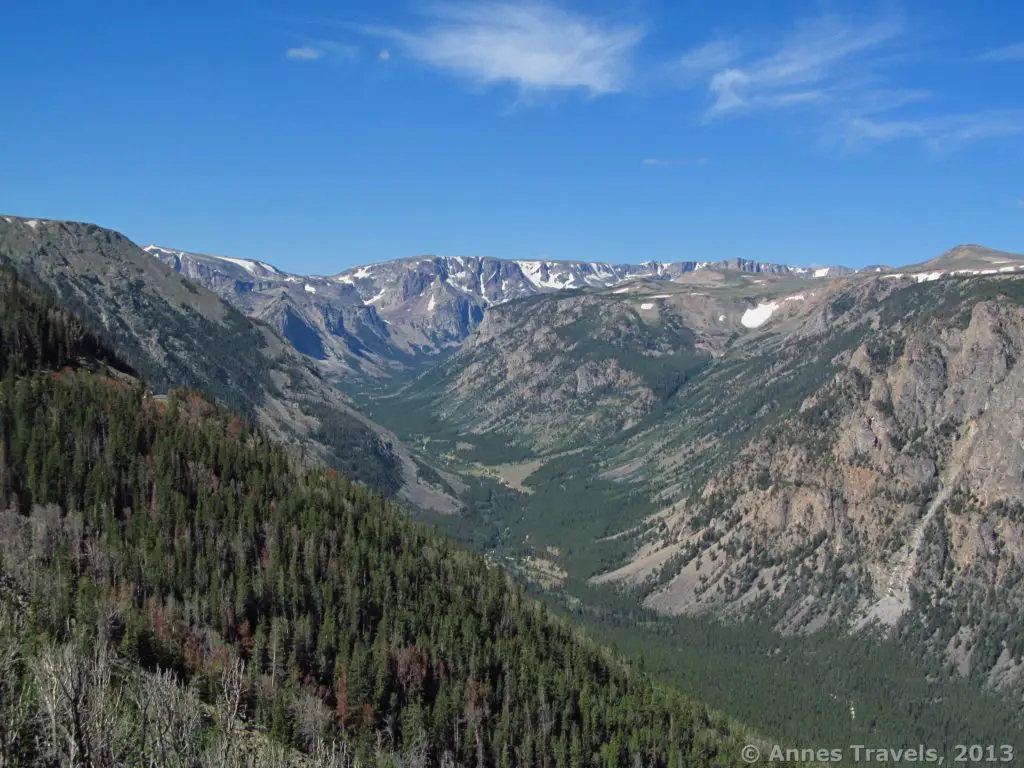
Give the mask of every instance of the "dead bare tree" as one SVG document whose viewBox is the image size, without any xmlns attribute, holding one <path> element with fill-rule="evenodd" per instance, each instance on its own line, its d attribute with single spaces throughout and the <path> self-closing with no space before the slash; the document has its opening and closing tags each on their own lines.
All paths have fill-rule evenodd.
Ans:
<svg viewBox="0 0 1024 768">
<path fill-rule="evenodd" d="M 546 689 L 542 680 L 539 689 L 539 708 L 538 710 L 540 731 L 542 743 L 550 743 L 550 738 L 554 724 L 554 719 L 550 710 Z M 543 768 L 547 768 L 549 760 L 546 750 L 542 750 L 541 764 Z"/>
<path fill-rule="evenodd" d="M 128 693 L 139 717 L 143 755 L 148 754 L 150 767 L 165 766 L 186 768 L 199 764 L 201 728 L 200 702 L 194 688 L 181 686 L 172 672 L 158 669 L 155 673 L 142 673 L 133 679 Z"/>
<path fill-rule="evenodd" d="M 49 726 L 49 742 L 47 746 L 53 757 L 62 765 L 77 766 L 91 766 L 93 762 L 93 746 L 88 729 L 88 711 L 92 698 L 96 695 L 90 689 L 91 680 L 86 666 L 79 657 L 75 648 L 67 644 L 52 644 L 42 650 L 34 661 L 34 670 L 42 704 Z"/>
<path fill-rule="evenodd" d="M 405 760 L 407 768 L 426 768 L 430 765 L 428 747 L 427 741 L 423 733 L 419 733 L 406 748 L 405 753 Z"/>
<path fill-rule="evenodd" d="M 124 686 L 112 684 L 115 661 L 105 633 L 97 638 L 91 657 L 84 654 L 85 648 L 80 644 L 76 644 L 80 659 L 89 658 L 87 670 L 87 685 L 86 731 L 93 750 L 93 762 L 97 765 L 113 765 L 119 762 L 118 757 L 121 750 L 119 724 L 124 705 Z"/>
<path fill-rule="evenodd" d="M 276 690 L 276 683 L 277 673 L 280 663 L 278 657 L 283 645 L 284 639 L 287 635 L 287 621 L 282 618 L 271 618 L 271 624 L 269 641 L 270 643 L 270 667 L 271 689 Z"/>
<path fill-rule="evenodd" d="M 30 680 L 22 653 L 21 635 L 23 627 L 23 618 L 5 602 L 0 602 L 0 768 L 8 768 L 21 764 L 22 750 L 28 746 L 26 742 L 37 721 L 37 714 L 31 698 Z"/>
<path fill-rule="evenodd" d="M 298 726 L 300 746 L 307 750 L 312 750 L 320 741 L 327 728 L 330 721 L 330 714 L 315 690 L 306 688 L 301 692 L 296 703 L 296 717 Z"/>
<path fill-rule="evenodd" d="M 268 742 L 245 757 L 244 763 L 232 763 L 232 765 L 244 764 L 253 768 L 288 768 L 292 764 L 289 758 L 288 750 L 283 745 Z"/>
<path fill-rule="evenodd" d="M 334 739 L 328 740 L 321 737 L 317 739 L 310 756 L 314 768 L 350 768 L 351 762 L 348 755 L 347 744 Z"/>
<path fill-rule="evenodd" d="M 235 731 L 244 689 L 244 663 L 236 658 L 225 670 L 217 703 L 217 722 L 219 737 L 216 762 L 224 768 L 235 765 L 234 758 L 236 744 Z"/>
</svg>

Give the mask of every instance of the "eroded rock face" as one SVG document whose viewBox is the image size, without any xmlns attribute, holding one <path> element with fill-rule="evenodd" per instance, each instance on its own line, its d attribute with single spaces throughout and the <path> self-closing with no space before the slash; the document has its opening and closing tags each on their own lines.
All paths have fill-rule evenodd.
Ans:
<svg viewBox="0 0 1024 768">
<path fill-rule="evenodd" d="M 654 384 L 644 376 L 642 361 L 676 353 L 683 346 L 694 349 L 688 335 L 646 326 L 628 303 L 617 305 L 602 297 L 579 295 L 541 303 L 531 310 L 492 308 L 478 329 L 448 366 L 443 390 L 436 395 L 436 409 L 447 419 L 476 432 L 494 432 L 542 451 L 574 442 L 582 444 L 597 437 L 620 430 L 647 414 L 659 398 Z"/>
<path fill-rule="evenodd" d="M 832 358 L 839 371 L 791 415 L 752 439 L 733 459 L 713 472 L 695 496 L 674 504 L 658 547 L 647 546 L 623 571 L 621 578 L 649 585 L 648 605 L 667 613 L 713 611 L 742 617 L 751 611 L 772 611 L 784 631 L 810 631 L 832 624 L 855 630 L 874 624 L 899 629 L 927 625 L 932 649 L 962 670 L 999 686 L 1016 675 L 1021 659 L 1012 655 L 995 666 L 990 663 L 1005 638 L 986 634 L 984 614 L 1007 615 L 1015 628 L 1024 610 L 1024 422 L 1024 372 L 1017 365 L 1024 356 L 1024 310 L 1017 302 L 999 297 L 974 304 L 962 320 L 944 317 L 887 328 L 868 324 L 864 339 Z M 671 555 L 678 555 L 672 569 L 659 571 Z"/>
</svg>

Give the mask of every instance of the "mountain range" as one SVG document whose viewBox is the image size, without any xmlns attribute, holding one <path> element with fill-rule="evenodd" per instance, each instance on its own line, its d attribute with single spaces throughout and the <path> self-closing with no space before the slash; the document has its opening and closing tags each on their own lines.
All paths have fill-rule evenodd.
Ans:
<svg viewBox="0 0 1024 768">
<path fill-rule="evenodd" d="M 850 273 L 843 267 L 809 268 L 764 263 L 752 260 L 657 262 L 634 264 L 432 256 L 416 257 L 353 268 L 328 277 L 289 274 L 261 261 L 202 255 L 151 244 L 144 249 L 179 273 L 207 287 L 249 315 L 269 322 L 300 351 L 321 361 L 325 368 L 340 375 L 380 376 L 416 370 L 457 347 L 477 328 L 488 308 L 526 297 L 572 290 L 613 287 L 637 278 L 673 282 L 700 270 L 725 270 L 748 274 L 787 275 L 811 278 Z"/>
<path fill-rule="evenodd" d="M 928 261 L 899 267 L 799 268 L 748 261 L 613 264 L 425 256 L 358 267 L 330 276 L 294 275 L 263 262 L 195 254 L 159 246 L 138 247 L 117 233 L 87 224 L 1 217 L 0 262 L 72 310 L 158 391 L 188 385 L 237 410 L 290 446 L 297 463 L 325 460 L 482 551 L 517 579 L 571 615 L 631 624 L 625 637 L 645 649 L 665 648 L 665 674 L 691 680 L 703 662 L 671 628 L 729 626 L 737 639 L 751 626 L 770 633 L 776 649 L 863 642 L 909 661 L 915 693 L 913 723 L 924 728 L 924 701 L 934 710 L 929 732 L 947 732 L 957 717 L 934 702 L 938 683 L 984 697 L 993 712 L 1006 701 L 1019 713 L 1024 684 L 1024 426 L 1017 405 L 1024 397 L 1018 364 L 1024 354 L 1024 257 L 975 245 L 958 246 Z M 802 694 L 813 712 L 776 722 L 751 696 L 718 700 L 758 726 L 805 734 L 796 723 L 834 722 L 832 689 Z M 867 668 L 845 668 L 840 654 L 833 662 L 876 723 L 897 717 L 883 679 Z M 769 674 L 761 645 L 754 656 L 729 660 L 747 676 Z M 815 666 L 778 668 L 799 681 Z"/>
<path fill-rule="evenodd" d="M 1012 618 L 1024 609 L 1024 425 L 1015 404 L 1024 398 L 1017 364 L 1024 352 L 1024 258 L 978 246 L 960 246 L 922 264 L 809 279 L 795 275 L 716 269 L 694 271 L 670 281 L 638 278 L 618 286 L 546 293 L 492 307 L 459 350 L 421 375 L 360 402 L 450 474 L 491 478 L 517 495 L 503 511 L 490 502 L 480 523 L 490 532 L 488 542 L 549 587 L 579 578 L 627 589 L 655 612 L 765 621 L 784 633 L 829 630 L 902 638 L 918 657 L 993 689 L 1021 690 L 1024 685 L 1024 628 Z"/>
</svg>

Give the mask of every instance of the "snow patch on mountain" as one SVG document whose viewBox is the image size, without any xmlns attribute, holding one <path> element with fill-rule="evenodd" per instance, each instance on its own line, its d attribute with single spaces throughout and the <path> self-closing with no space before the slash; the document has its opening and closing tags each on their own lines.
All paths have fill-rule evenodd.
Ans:
<svg viewBox="0 0 1024 768">
<path fill-rule="evenodd" d="M 759 327 L 769 320 L 773 313 L 778 309 L 779 305 L 774 302 L 757 304 L 757 307 L 746 310 L 741 318 L 741 323 L 744 327 L 753 329 Z"/>
<path fill-rule="evenodd" d="M 285 273 L 270 264 L 261 261 L 203 254 L 196 254 L 151 244 L 142 249 L 149 254 L 159 258 L 158 254 L 170 255 L 183 260 L 189 257 L 200 260 L 211 260 L 229 263 L 242 268 L 251 275 L 258 276 L 270 274 L 284 277 Z"/>
<path fill-rule="evenodd" d="M 377 265 L 368 265 L 364 266 L 361 266 L 354 270 L 351 275 L 351 279 L 357 280 L 369 278 L 373 276 L 373 267 Z"/>
<path fill-rule="evenodd" d="M 566 286 L 567 276 L 563 274 L 553 278 L 545 262 L 539 261 L 517 261 L 516 263 L 519 267 L 526 278 L 535 288 L 542 289 L 564 289 Z"/>
</svg>

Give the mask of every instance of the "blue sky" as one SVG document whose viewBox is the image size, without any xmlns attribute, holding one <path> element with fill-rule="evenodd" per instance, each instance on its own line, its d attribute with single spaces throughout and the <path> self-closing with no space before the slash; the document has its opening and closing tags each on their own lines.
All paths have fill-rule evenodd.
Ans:
<svg viewBox="0 0 1024 768">
<path fill-rule="evenodd" d="M 6 75 L 0 121 L 0 212 L 90 221 L 121 230 L 140 243 L 155 242 L 208 253 L 265 259 L 292 271 L 332 273 L 352 265 L 426 253 L 621 261 L 746 258 L 802 264 L 904 263 L 923 260 L 964 241 L 1024 252 L 1024 3 L 941 3 L 653 0 L 550 2 L 311 1 L 37 2 L 6 6 L 0 25 L 0 55 Z"/>
</svg>

